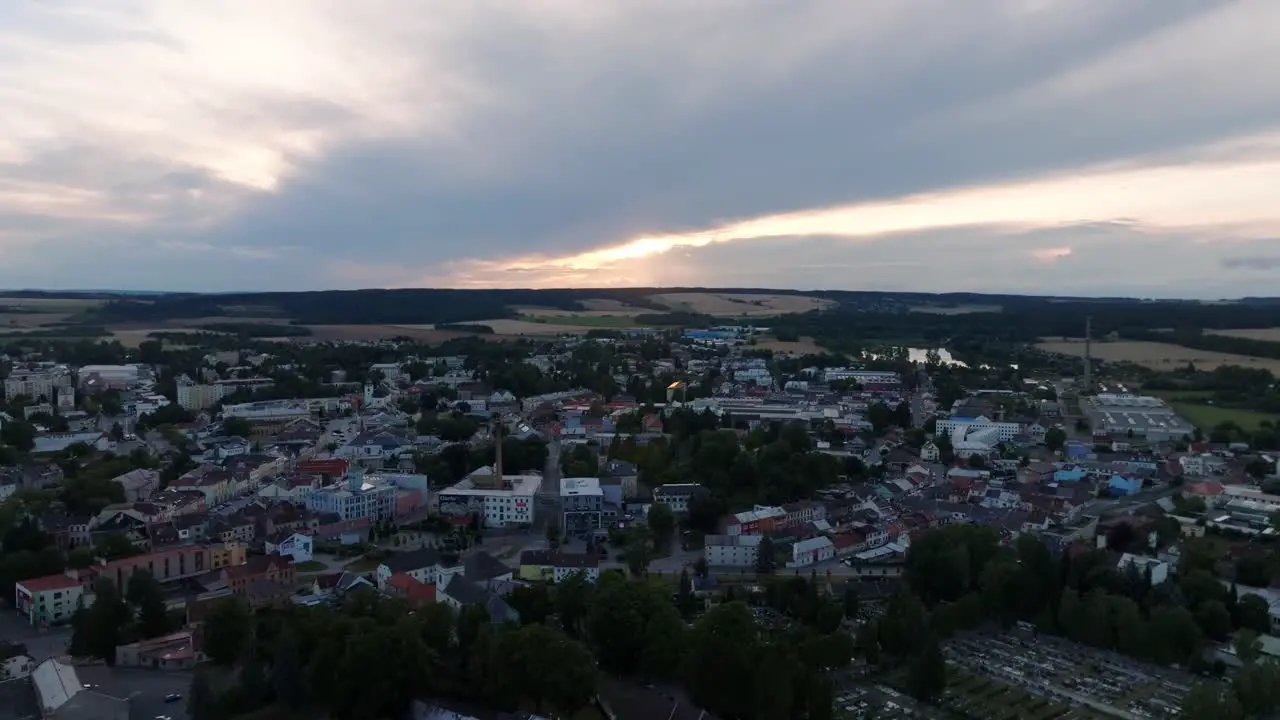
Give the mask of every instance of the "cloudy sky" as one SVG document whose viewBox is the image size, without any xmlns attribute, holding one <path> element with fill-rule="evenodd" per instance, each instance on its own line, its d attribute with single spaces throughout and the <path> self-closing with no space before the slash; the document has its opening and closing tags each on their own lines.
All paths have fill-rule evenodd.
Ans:
<svg viewBox="0 0 1280 720">
<path fill-rule="evenodd" d="M 430 286 L 505 287 L 677 285 L 1210 297 L 1280 294 L 1280 17 L 1277 0 L 899 0 L 362 0 L 8 0 L 0 3 L 0 287 L 97 288 L 198 291 Z"/>
</svg>

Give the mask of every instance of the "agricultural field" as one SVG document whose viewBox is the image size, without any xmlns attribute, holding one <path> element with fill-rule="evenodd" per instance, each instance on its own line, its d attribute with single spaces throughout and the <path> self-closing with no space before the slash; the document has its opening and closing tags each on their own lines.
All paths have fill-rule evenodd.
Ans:
<svg viewBox="0 0 1280 720">
<path fill-rule="evenodd" d="M 1207 334 L 1219 335 L 1229 337 L 1270 342 L 1280 342 L 1280 328 L 1274 327 L 1272 328 L 1254 328 L 1238 329 L 1216 330 L 1205 330 Z"/>
<path fill-rule="evenodd" d="M 0 297 L 0 332 L 12 332 L 30 329 L 36 329 L 52 323 L 62 322 L 82 311 L 99 306 L 106 301 L 94 299 L 68 298 L 46 298 Z"/>
<path fill-rule="evenodd" d="M 653 300 L 666 305 L 673 310 L 698 313 L 724 317 L 767 317 L 785 314 L 808 312 L 817 309 L 829 309 L 838 305 L 835 301 L 804 295 L 708 293 L 672 293 L 649 296 Z"/>
<path fill-rule="evenodd" d="M 1157 370 L 1171 370 L 1191 364 L 1202 370 L 1212 370 L 1220 366 L 1227 365 L 1266 369 L 1274 373 L 1280 372 L 1280 360 L 1192 349 L 1174 344 L 1143 341 L 1125 341 L 1103 342 L 1095 341 L 1092 345 L 1092 356 L 1097 359 L 1112 362 L 1132 362 Z M 1082 338 L 1043 338 L 1035 347 L 1050 352 L 1079 357 L 1084 357 L 1085 345 Z"/>
<path fill-rule="evenodd" d="M 467 324 L 484 325 L 491 327 L 496 335 L 505 336 L 542 336 L 564 334 L 584 334 L 588 331 L 600 327 L 610 327 L 606 325 L 593 325 L 577 322 L 578 318 L 566 318 L 566 320 L 573 320 L 573 324 L 537 320 L 521 319 L 499 319 L 479 321 Z M 591 320 L 596 318 L 585 318 Z"/>
<path fill-rule="evenodd" d="M 944 315 L 957 315 L 977 313 L 993 313 L 1002 312 L 1002 305 L 986 304 L 951 305 L 950 306 L 936 305 L 924 305 L 909 307 L 910 312 Z"/>
<path fill-rule="evenodd" d="M 775 339 L 761 340 L 757 341 L 754 348 L 770 350 L 774 352 L 791 353 L 802 355 L 812 354 L 816 355 L 827 352 L 810 337 L 804 336 L 798 341 L 783 341 Z"/>
</svg>

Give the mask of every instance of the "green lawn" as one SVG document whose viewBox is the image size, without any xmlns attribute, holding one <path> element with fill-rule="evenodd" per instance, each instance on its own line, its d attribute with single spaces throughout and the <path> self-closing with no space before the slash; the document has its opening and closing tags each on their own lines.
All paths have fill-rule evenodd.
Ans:
<svg viewBox="0 0 1280 720">
<path fill-rule="evenodd" d="M 1172 390 L 1152 390 L 1143 392 L 1152 396 L 1161 398 L 1170 404 L 1176 412 L 1203 430 L 1207 431 L 1224 422 L 1232 422 L 1249 431 L 1256 430 L 1262 420 L 1278 421 L 1280 417 L 1257 411 L 1218 407 L 1204 402 L 1214 394 L 1210 391 Z"/>
<path fill-rule="evenodd" d="M 352 572 L 363 573 L 375 570 L 381 562 L 380 560 L 362 557 L 346 565 L 345 569 Z"/>
<path fill-rule="evenodd" d="M 324 563 L 313 560 L 296 563 L 294 567 L 296 572 L 309 573 L 323 572 L 328 568 Z"/>
</svg>

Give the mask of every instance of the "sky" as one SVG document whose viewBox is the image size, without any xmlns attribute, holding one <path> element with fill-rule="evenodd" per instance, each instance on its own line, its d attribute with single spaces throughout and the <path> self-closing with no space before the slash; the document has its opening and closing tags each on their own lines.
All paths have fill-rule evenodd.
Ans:
<svg viewBox="0 0 1280 720">
<path fill-rule="evenodd" d="M 0 288 L 214 291 L 398 287 L 574 287 L 687 286 L 1216 298 L 1280 294 L 1280 82 L 1271 68 L 1280 67 L 1280 3 L 1273 0 L 900 0 L 467 0 L 217 0 L 8 0 L 0 4 Z"/>
</svg>

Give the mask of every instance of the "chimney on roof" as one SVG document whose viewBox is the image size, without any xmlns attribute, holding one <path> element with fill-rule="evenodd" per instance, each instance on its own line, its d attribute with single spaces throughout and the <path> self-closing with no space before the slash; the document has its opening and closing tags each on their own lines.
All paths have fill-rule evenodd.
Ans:
<svg viewBox="0 0 1280 720">
<path fill-rule="evenodd" d="M 495 452 L 494 477 L 493 481 L 495 489 L 506 489 L 502 463 L 502 434 L 503 424 L 499 415 L 496 412 L 493 417 L 493 432 L 495 440 Z"/>
</svg>

